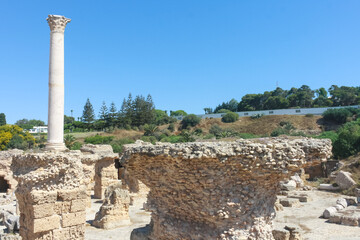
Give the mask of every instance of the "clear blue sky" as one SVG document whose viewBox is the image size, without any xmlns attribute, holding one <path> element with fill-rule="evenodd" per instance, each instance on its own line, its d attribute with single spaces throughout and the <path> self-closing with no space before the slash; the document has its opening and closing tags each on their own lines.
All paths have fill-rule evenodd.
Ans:
<svg viewBox="0 0 360 240">
<path fill-rule="evenodd" d="M 156 108 L 166 110 L 184 110 L 190 113 L 203 114 L 203 107 L 213 107 L 232 98 L 239 100 L 247 93 L 260 93 L 275 89 L 277 83 L 283 90 L 307 84 L 313 89 L 321 87 L 329 88 L 332 84 L 350 86 L 360 86 L 360 1 L 303 0 L 293 1 L 188 0 L 80 1 L 24 1 L 0 0 L 0 111 L 5 113 L 9 124 L 23 118 L 47 120 L 49 40 L 50 30 L 46 21 L 48 13 L 62 15 L 72 19 L 65 29 L 65 114 L 69 115 L 72 109 L 75 117 L 81 116 L 84 104 L 89 96 L 97 115 L 103 100 L 109 105 L 113 100 L 119 109 L 122 101 L 130 92 L 134 95 L 152 95 Z"/>
</svg>

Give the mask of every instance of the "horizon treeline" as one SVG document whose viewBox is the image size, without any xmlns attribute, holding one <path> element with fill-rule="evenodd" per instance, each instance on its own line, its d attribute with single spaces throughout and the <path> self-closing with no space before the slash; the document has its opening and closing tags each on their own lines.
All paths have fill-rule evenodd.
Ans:
<svg viewBox="0 0 360 240">
<path fill-rule="evenodd" d="M 360 104 L 360 87 L 353 87 L 332 85 L 328 90 L 321 88 L 313 90 L 308 85 L 303 85 L 299 88 L 294 87 L 289 90 L 284 90 L 279 87 L 272 91 L 265 91 L 264 93 L 254 94 L 247 94 L 243 96 L 239 102 L 234 98 L 227 102 L 224 102 L 215 107 L 215 109 L 209 108 L 204 108 L 205 114 L 218 113 L 229 111 L 236 112 L 245 111 L 268 110 L 277 109 L 300 108 L 325 107 L 344 106 L 356 105 Z"/>
</svg>

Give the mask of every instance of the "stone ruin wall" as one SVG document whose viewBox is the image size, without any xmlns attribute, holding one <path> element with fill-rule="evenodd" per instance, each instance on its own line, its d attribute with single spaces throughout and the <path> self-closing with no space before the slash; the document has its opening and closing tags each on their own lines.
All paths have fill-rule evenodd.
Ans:
<svg viewBox="0 0 360 240">
<path fill-rule="evenodd" d="M 82 152 L 83 156 L 81 160 L 83 168 L 85 185 L 87 186 L 87 191 L 88 199 L 87 206 L 90 207 L 91 203 L 91 194 L 94 190 L 94 197 L 99 199 L 103 199 L 105 190 L 111 185 L 118 183 L 118 171 L 115 167 L 115 160 L 119 158 L 119 154 L 113 152 L 111 145 L 98 145 L 86 144 L 79 150 Z"/>
<path fill-rule="evenodd" d="M 20 236 L 24 239 L 31 240 L 35 239 L 39 240 L 52 239 L 84 239 L 86 197 L 86 188 L 83 181 L 83 171 L 81 161 L 81 153 L 71 152 L 73 153 L 37 153 L 17 155 L 13 156 L 12 168 L 14 177 L 18 182 L 18 186 L 15 193 L 17 198 L 20 212 Z"/>
<path fill-rule="evenodd" d="M 235 142 L 191 143 L 174 144 L 160 143 L 153 145 L 140 142 L 125 146 L 121 164 L 125 166 L 130 175 L 140 180 L 150 188 L 147 205 L 152 212 L 152 220 L 148 228 L 148 240 L 199 239 L 273 239 L 272 232 L 272 221 L 275 215 L 274 206 L 276 199 L 276 194 L 279 190 L 279 182 L 288 177 L 299 168 L 324 161 L 331 156 L 331 144 L 330 140 L 279 138 L 265 138 L 253 140 L 239 140 Z M 132 239 L 136 239 L 136 232 L 132 232 Z"/>
<path fill-rule="evenodd" d="M 3 178 L 6 182 L 8 186 L 7 194 L 12 194 L 15 190 L 17 185 L 17 181 L 13 178 L 13 175 L 10 167 L 12 162 L 12 159 L 13 155 L 20 154 L 24 152 L 21 150 L 13 149 L 15 150 L 0 151 L 0 178 Z M 3 187 L 5 186 L 0 186 Z"/>
</svg>

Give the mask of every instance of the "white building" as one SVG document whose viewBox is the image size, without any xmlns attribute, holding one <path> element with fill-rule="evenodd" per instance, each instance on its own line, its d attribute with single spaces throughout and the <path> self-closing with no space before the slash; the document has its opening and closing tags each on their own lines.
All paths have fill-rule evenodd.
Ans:
<svg viewBox="0 0 360 240">
<path fill-rule="evenodd" d="M 48 131 L 48 126 L 34 126 L 33 128 L 29 130 L 29 133 L 47 133 Z"/>
</svg>

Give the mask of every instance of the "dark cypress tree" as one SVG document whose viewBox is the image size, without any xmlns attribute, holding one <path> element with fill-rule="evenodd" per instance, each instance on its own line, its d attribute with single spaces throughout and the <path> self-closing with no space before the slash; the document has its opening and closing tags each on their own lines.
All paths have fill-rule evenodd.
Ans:
<svg viewBox="0 0 360 240">
<path fill-rule="evenodd" d="M 90 102 L 89 98 L 88 98 L 85 105 L 84 104 L 84 108 L 82 118 L 82 122 L 88 123 L 88 124 L 92 123 L 95 119 L 95 116 L 93 107 L 91 103 Z"/>
<path fill-rule="evenodd" d="M 0 113 L 0 126 L 5 125 L 6 125 L 6 117 L 4 113 Z"/>
</svg>

